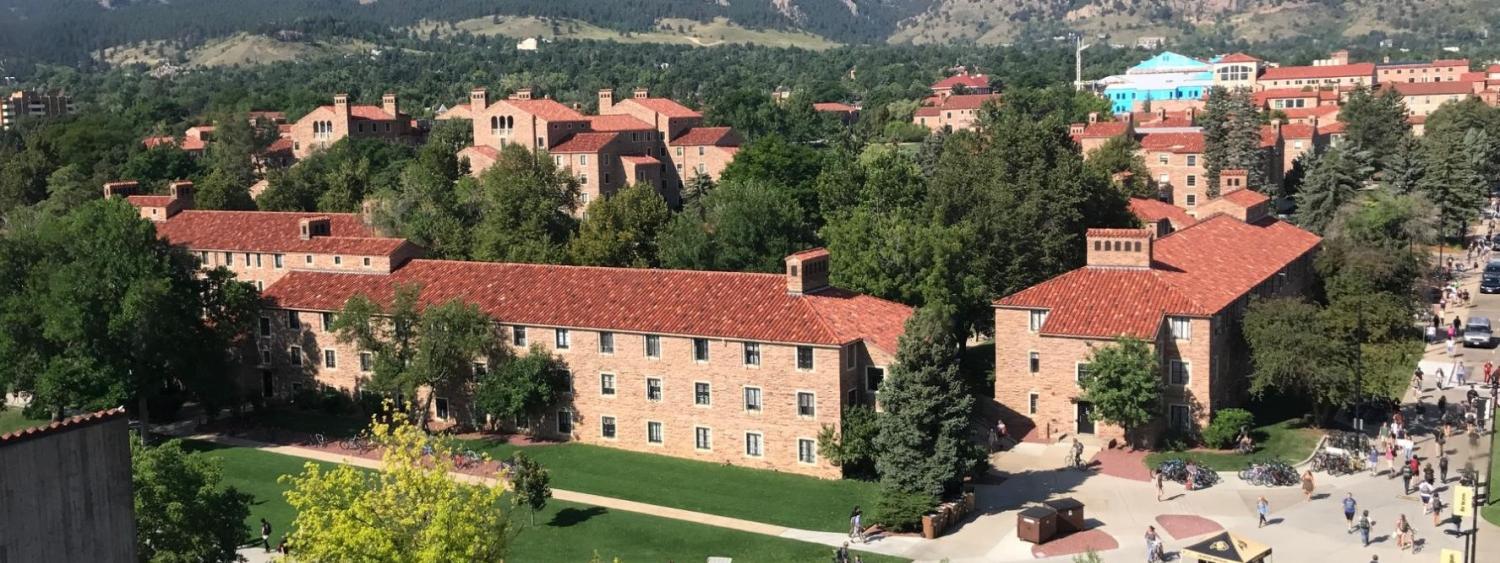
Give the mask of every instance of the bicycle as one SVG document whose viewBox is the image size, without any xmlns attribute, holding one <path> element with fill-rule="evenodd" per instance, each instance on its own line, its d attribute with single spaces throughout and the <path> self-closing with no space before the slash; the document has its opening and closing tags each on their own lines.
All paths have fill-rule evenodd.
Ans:
<svg viewBox="0 0 1500 563">
<path fill-rule="evenodd" d="M 454 460 L 456 468 L 465 469 L 470 468 L 480 464 L 484 461 L 482 455 L 473 450 L 464 450 L 454 454 Z"/>
<path fill-rule="evenodd" d="M 324 435 L 320 433 L 315 433 L 313 436 L 313 441 L 316 446 L 320 448 L 327 446 L 327 441 Z"/>
</svg>

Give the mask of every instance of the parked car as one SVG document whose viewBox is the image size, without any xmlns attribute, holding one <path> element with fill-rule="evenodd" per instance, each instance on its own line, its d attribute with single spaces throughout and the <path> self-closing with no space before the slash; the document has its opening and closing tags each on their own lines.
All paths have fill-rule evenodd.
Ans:
<svg viewBox="0 0 1500 563">
<path fill-rule="evenodd" d="M 1488 268 L 1482 276 L 1479 286 L 1479 292 L 1485 294 L 1500 293 L 1500 273 L 1489 273 Z"/>
<path fill-rule="evenodd" d="M 1485 317 L 1476 317 L 1469 318 L 1464 330 L 1463 337 L 1465 347 L 1487 347 L 1491 346 L 1493 339 L 1490 320 Z"/>
</svg>

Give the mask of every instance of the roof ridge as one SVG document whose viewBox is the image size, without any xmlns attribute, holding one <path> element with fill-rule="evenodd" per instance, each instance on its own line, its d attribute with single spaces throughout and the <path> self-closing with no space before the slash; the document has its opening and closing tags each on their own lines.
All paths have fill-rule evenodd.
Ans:
<svg viewBox="0 0 1500 563">
<path fill-rule="evenodd" d="M 429 258 L 417 258 L 408 263 L 447 263 L 529 267 L 542 268 L 559 268 L 581 270 L 592 270 L 638 272 L 682 273 L 693 274 L 729 276 L 740 277 L 763 277 L 767 278 L 782 277 L 780 273 L 748 272 L 721 270 L 706 270 L 659 268 L 645 268 L 581 265 L 528 263 L 524 262 L 499 262 L 472 260 L 464 260 Z"/>
<path fill-rule="evenodd" d="M 7 433 L 0 434 L 0 445 L 18 442 L 24 440 L 43 436 L 64 430 L 111 419 L 125 415 L 126 411 L 123 407 L 115 407 L 115 408 L 76 415 L 59 421 L 51 421 L 46 424 L 23 428 Z"/>
<path fill-rule="evenodd" d="M 813 294 L 807 294 L 801 296 L 796 300 L 801 308 L 805 310 L 816 322 L 824 337 L 831 341 L 839 339 L 839 335 L 824 317 L 818 309 L 806 297 Z M 833 286 L 823 288 L 821 290 L 834 289 Z"/>
</svg>

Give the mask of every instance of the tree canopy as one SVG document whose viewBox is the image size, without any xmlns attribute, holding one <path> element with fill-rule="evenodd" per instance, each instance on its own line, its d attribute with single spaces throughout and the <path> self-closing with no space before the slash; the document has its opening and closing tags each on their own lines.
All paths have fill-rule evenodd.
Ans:
<svg viewBox="0 0 1500 563">
<path fill-rule="evenodd" d="M 141 560 L 163 562 L 230 562 L 239 561 L 237 551 L 246 536 L 245 520 L 249 515 L 252 496 L 224 484 L 218 460 L 210 457 L 187 453 L 178 439 L 156 446 L 146 446 L 138 438 L 131 438 L 131 477 L 133 491 L 137 552 Z"/>
<path fill-rule="evenodd" d="M 1087 362 L 1087 376 L 1080 381 L 1084 391 L 1080 399 L 1092 403 L 1094 419 L 1122 426 L 1132 442 L 1137 440 L 1133 435 L 1140 427 L 1159 417 L 1161 410 L 1161 394 L 1164 386 L 1163 377 L 1154 352 L 1148 344 L 1140 339 L 1120 337 L 1110 344 L 1095 348 L 1090 352 Z"/>
</svg>

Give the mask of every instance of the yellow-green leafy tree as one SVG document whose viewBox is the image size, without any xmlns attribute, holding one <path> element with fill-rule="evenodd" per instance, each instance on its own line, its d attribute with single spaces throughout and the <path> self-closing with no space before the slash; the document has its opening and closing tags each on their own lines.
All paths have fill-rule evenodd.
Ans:
<svg viewBox="0 0 1500 563">
<path fill-rule="evenodd" d="M 372 421 L 371 434 L 383 450 L 382 471 L 372 472 L 345 465 L 330 469 L 309 462 L 301 475 L 280 477 L 293 487 L 285 493 L 289 503 L 297 512 L 290 541 L 296 561 L 384 561 L 402 563 L 433 563 L 455 561 L 491 562 L 503 560 L 515 532 L 502 486 L 461 483 L 453 479 L 453 445 L 446 439 L 429 436 L 413 425 L 404 413 L 390 411 L 389 422 Z"/>
</svg>

